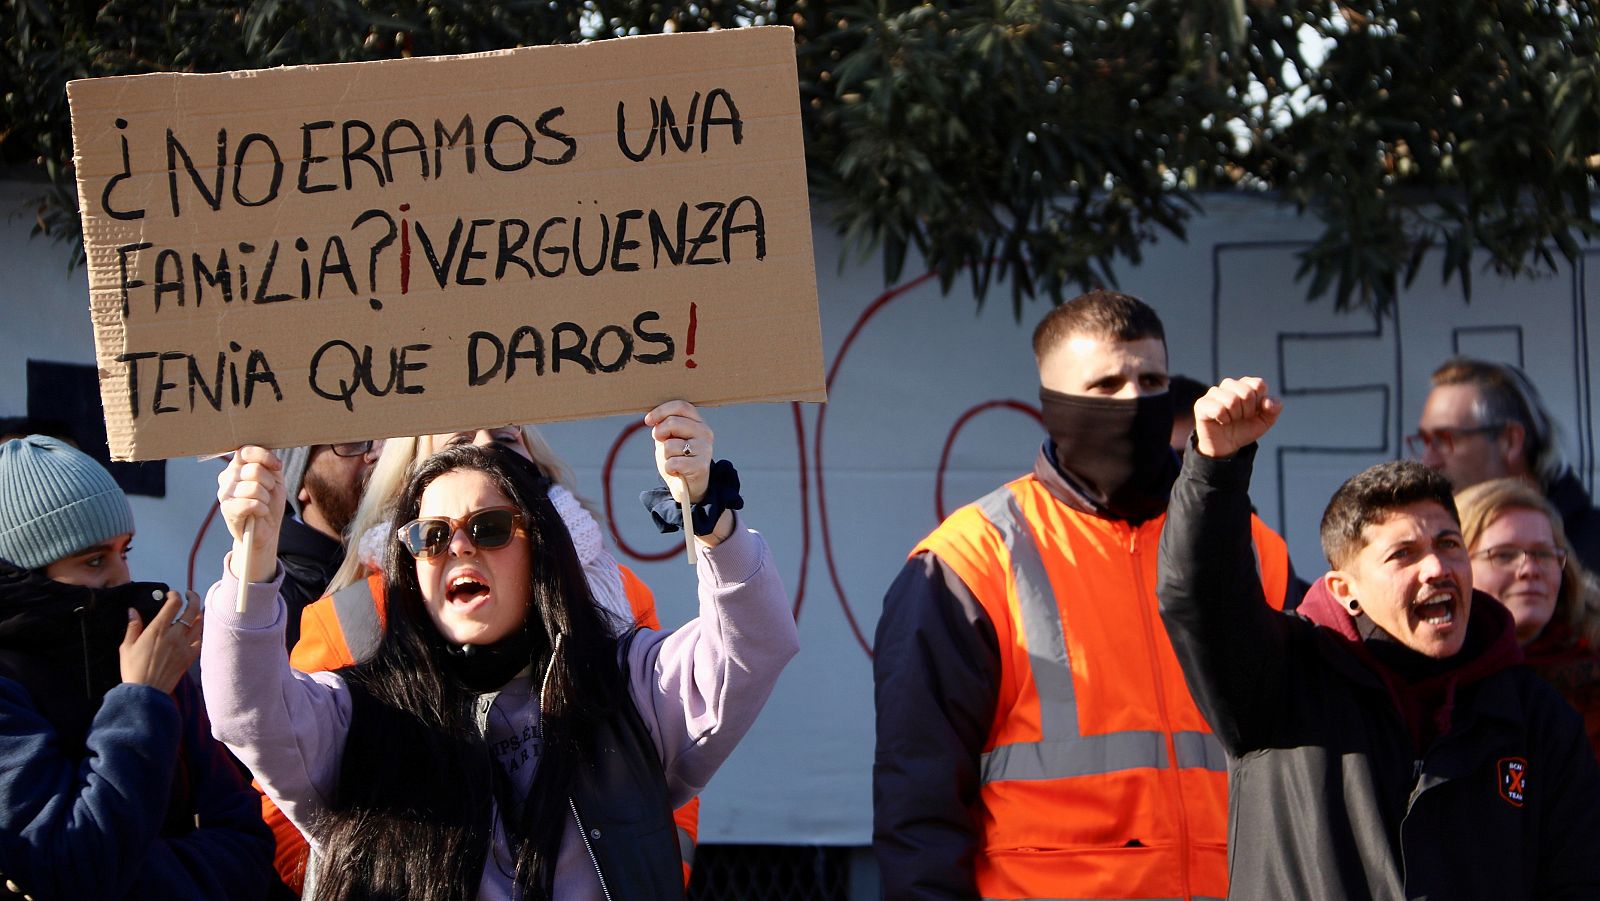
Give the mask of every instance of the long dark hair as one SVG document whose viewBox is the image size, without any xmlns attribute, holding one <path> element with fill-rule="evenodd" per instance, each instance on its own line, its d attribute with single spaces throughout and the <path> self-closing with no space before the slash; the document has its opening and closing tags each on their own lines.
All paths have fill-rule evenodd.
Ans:
<svg viewBox="0 0 1600 901">
<path fill-rule="evenodd" d="M 419 826 L 405 840 L 380 818 L 349 808 L 332 811 L 316 885 L 318 898 L 365 897 L 391 886 L 409 898 L 473 897 L 491 833 L 488 803 L 497 802 L 516 857 L 515 882 L 531 897 L 550 897 L 575 774 L 592 748 L 596 725 L 627 699 L 618 663 L 615 625 L 593 600 L 567 530 L 548 497 L 549 482 L 531 462 L 502 447 L 453 446 L 424 460 L 410 478 L 399 500 L 394 521 L 404 524 L 417 516 L 424 490 L 443 474 L 464 470 L 482 472 L 522 512 L 530 563 L 530 593 L 525 624 L 534 684 L 540 687 L 543 752 L 528 797 L 519 803 L 492 758 L 478 726 L 476 695 L 452 671 L 449 646 L 425 609 L 414 560 L 392 536 L 385 554 L 386 627 L 374 656 L 340 675 L 409 722 L 402 735 L 366 737 L 360 747 L 386 747 L 386 739 L 407 743 L 404 755 L 377 754 L 342 775 L 399 795 L 424 790 L 418 783 L 436 783 L 474 814 L 465 828 Z M 396 721 L 382 717 L 383 729 Z"/>
</svg>

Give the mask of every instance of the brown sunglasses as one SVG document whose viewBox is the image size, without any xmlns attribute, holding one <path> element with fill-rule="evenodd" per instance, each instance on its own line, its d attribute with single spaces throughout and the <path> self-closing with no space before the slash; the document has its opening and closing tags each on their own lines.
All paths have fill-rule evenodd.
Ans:
<svg viewBox="0 0 1600 901">
<path fill-rule="evenodd" d="M 522 514 L 514 507 L 491 507 L 471 512 L 465 518 L 435 517 L 418 518 L 397 529 L 397 539 L 416 560 L 430 558 L 444 553 L 456 531 L 461 528 L 474 546 L 481 549 L 494 549 L 506 546 L 515 535 L 522 532 Z"/>
</svg>

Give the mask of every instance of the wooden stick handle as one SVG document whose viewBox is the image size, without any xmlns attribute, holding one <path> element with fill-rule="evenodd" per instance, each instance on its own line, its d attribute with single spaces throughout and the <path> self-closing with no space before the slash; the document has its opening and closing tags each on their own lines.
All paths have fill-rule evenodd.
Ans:
<svg viewBox="0 0 1600 901">
<path fill-rule="evenodd" d="M 245 613 L 247 606 L 247 589 L 251 579 L 250 562 L 253 556 L 254 536 L 254 518 L 246 523 L 242 541 L 243 560 L 239 561 L 238 572 L 238 589 L 235 606 L 236 615 Z"/>
<path fill-rule="evenodd" d="M 687 485 L 684 479 L 680 477 L 671 477 L 670 482 L 670 488 L 675 499 L 679 503 L 684 531 L 687 562 L 691 565 L 695 565 L 697 561 L 693 520 L 692 519 L 692 505 L 689 500 L 689 493 Z"/>
</svg>

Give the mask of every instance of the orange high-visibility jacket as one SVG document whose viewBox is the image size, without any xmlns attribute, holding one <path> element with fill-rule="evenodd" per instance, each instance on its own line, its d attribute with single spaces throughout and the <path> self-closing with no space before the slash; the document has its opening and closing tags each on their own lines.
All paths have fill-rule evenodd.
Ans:
<svg viewBox="0 0 1600 901">
<path fill-rule="evenodd" d="M 1159 617 L 1155 593 L 1158 545 L 1164 516 L 1137 526 L 1080 512 L 1059 501 L 1032 475 L 1018 479 L 953 514 L 911 553 L 932 552 L 962 579 L 993 623 L 1000 650 L 1001 680 L 995 713 L 982 753 L 979 803 L 973 812 L 980 833 L 975 870 L 978 892 L 986 899 L 1128 899 L 1225 898 L 1227 890 L 1227 776 L 1225 755 L 1196 707 Z M 1253 528 L 1265 594 L 1281 609 L 1290 577 L 1284 541 L 1255 518 Z"/>
<path fill-rule="evenodd" d="M 331 671 L 356 664 L 356 656 L 365 657 L 375 650 L 387 614 L 382 573 L 373 573 L 365 580 L 306 606 L 301 615 L 300 638 L 290 653 L 291 667 L 303 672 Z M 276 846 L 274 863 L 281 879 L 298 893 L 303 889 L 308 848 L 305 839 L 266 795 L 261 796 L 263 816 L 275 835 Z M 639 628 L 661 629 L 651 590 L 627 567 L 619 566 L 624 590 Z M 674 812 L 686 886 L 689 878 L 697 839 L 699 800 L 696 796 Z"/>
</svg>

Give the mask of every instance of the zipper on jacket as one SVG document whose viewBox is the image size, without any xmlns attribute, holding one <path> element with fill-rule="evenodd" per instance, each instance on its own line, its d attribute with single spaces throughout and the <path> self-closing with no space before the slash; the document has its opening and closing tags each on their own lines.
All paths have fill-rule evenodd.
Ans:
<svg viewBox="0 0 1600 901">
<path fill-rule="evenodd" d="M 604 898 L 608 901 L 613 901 L 589 836 L 573 798 L 569 795 L 569 808 L 576 824 L 582 841 L 593 866 Z M 538 732 L 542 744 L 545 718 L 544 711 L 544 703 L 549 681 L 564 637 L 564 632 L 558 631 L 552 646 L 551 656 L 541 683 L 539 695 L 539 716 Z"/>
<path fill-rule="evenodd" d="M 87 606 L 80 605 L 74 609 L 80 629 L 81 645 L 81 650 L 84 667 L 84 686 L 86 698 L 93 700 L 93 691 L 87 622 L 88 610 Z"/>
<path fill-rule="evenodd" d="M 1166 702 L 1158 655 L 1158 644 L 1155 640 L 1139 559 L 1139 527 L 1130 524 L 1129 550 L 1136 595 L 1136 605 L 1143 623 L 1149 663 L 1156 691 L 1157 710 L 1161 723 L 1164 741 L 1174 782 L 1173 801 L 1177 811 L 1179 838 L 1179 869 L 1184 898 L 1192 897 L 1192 891 L 1189 861 L 1190 843 L 1188 818 L 1183 796 L 1181 770 L 1177 756 L 1172 724 Z"/>
<path fill-rule="evenodd" d="M 590 840 L 589 835 L 579 814 L 574 800 L 569 796 L 569 806 L 583 843 L 593 865 L 600 885 L 603 897 L 608 901 L 612 901 L 604 876 Z"/>
<path fill-rule="evenodd" d="M 552 649 L 545 673 L 541 681 L 538 698 L 538 705 L 539 719 L 537 731 L 542 744 L 544 733 L 546 695 L 554 666 L 564 638 L 564 632 L 558 630 L 552 645 Z"/>
</svg>

